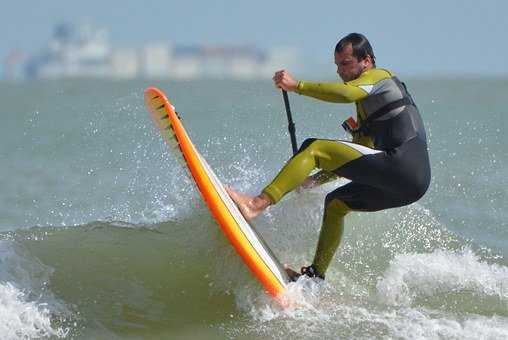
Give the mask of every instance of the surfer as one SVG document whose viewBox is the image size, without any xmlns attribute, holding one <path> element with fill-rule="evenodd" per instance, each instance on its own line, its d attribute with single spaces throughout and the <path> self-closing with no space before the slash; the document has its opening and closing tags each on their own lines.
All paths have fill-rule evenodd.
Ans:
<svg viewBox="0 0 508 340">
<path fill-rule="evenodd" d="M 375 211 L 407 205 L 419 200 L 425 194 L 430 182 L 430 168 L 425 130 L 418 110 L 405 85 L 391 71 L 376 67 L 374 52 L 368 40 L 362 34 L 351 33 L 339 41 L 335 47 L 334 56 L 337 72 L 343 82 L 324 83 L 296 80 L 285 70 L 277 71 L 273 78 L 276 87 L 321 100 L 338 103 L 356 103 L 357 119 L 348 118 L 342 126 L 352 134 L 352 142 L 312 138 L 305 140 L 298 151 L 285 165 L 269 185 L 264 188 L 260 194 L 254 197 L 238 192 L 228 186 L 227 191 L 247 220 L 252 220 L 270 206 L 275 204 L 286 194 L 300 187 L 307 188 L 314 187 L 337 177 L 343 177 L 352 181 L 339 187 L 326 196 L 322 225 L 314 258 L 310 266 L 302 267 L 300 273 L 287 268 L 288 275 L 294 280 L 302 274 L 312 277 L 323 277 L 340 243 L 344 227 L 344 217 L 351 211 Z M 322 170 L 313 176 L 308 175 L 316 168 Z"/>
</svg>

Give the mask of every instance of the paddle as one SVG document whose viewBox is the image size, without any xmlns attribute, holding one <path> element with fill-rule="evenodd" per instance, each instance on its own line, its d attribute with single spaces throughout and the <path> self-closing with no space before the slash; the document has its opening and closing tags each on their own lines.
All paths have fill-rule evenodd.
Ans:
<svg viewBox="0 0 508 340">
<path fill-rule="evenodd" d="M 282 88 L 282 92 L 286 111 L 288 120 L 288 127 L 293 151 L 293 155 L 297 153 L 298 149 L 297 145 L 296 136 L 295 131 L 296 133 L 295 125 L 292 119 L 292 117 L 287 91 L 283 89 Z"/>
</svg>

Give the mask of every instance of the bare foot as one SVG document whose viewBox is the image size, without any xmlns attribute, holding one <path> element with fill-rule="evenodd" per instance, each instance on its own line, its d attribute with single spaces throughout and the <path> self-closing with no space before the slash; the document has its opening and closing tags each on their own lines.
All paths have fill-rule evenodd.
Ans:
<svg viewBox="0 0 508 340">
<path fill-rule="evenodd" d="M 231 198 L 235 203 L 238 207 L 240 211 L 247 221 L 250 221 L 256 217 L 264 211 L 271 203 L 270 199 L 263 193 L 259 195 L 254 197 L 238 192 L 234 191 L 231 187 L 225 185 L 225 189 Z"/>
</svg>

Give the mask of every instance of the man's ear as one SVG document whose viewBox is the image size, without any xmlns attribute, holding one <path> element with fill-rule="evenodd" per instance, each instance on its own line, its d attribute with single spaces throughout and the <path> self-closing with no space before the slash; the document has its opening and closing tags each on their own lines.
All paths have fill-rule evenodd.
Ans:
<svg viewBox="0 0 508 340">
<path fill-rule="evenodd" d="M 370 66 L 368 65 L 373 66 L 373 62 L 371 57 L 372 56 L 368 55 L 362 60 L 362 64 L 363 68 Z"/>
</svg>

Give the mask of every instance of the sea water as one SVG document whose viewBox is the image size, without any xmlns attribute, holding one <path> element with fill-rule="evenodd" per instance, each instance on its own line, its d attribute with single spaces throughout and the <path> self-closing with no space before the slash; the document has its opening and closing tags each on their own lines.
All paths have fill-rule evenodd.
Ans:
<svg viewBox="0 0 508 340">
<path fill-rule="evenodd" d="M 254 195 L 269 182 L 292 153 L 281 93 L 268 81 L 148 81 L 71 80 L 0 84 L 0 339 L 52 338 L 95 339 L 181 339 L 334 339 L 341 338 L 452 339 L 508 339 L 508 147 L 506 95 L 508 82 L 505 78 L 448 78 L 404 78 L 418 105 L 427 129 L 433 181 L 425 197 L 411 206 L 374 213 L 349 213 L 343 240 L 323 282 L 305 278 L 289 286 L 289 294 L 300 304 L 283 310 L 269 298 L 238 257 L 216 225 L 185 170 L 163 142 L 144 107 L 142 90 L 151 84 L 162 88 L 173 102 L 195 144 L 224 183 Z M 253 223 L 281 261 L 297 268 L 310 263 L 317 242 L 325 194 L 345 182 L 339 181 L 301 193 L 291 193 Z M 352 105 L 331 104 L 289 94 L 299 143 L 308 137 L 348 139 L 339 123 L 354 113 Z"/>
</svg>

